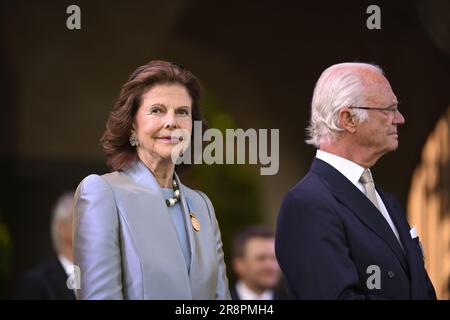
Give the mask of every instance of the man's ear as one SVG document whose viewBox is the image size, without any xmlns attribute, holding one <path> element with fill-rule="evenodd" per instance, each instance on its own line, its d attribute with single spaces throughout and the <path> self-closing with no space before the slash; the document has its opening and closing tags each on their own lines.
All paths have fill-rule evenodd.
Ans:
<svg viewBox="0 0 450 320">
<path fill-rule="evenodd" d="M 351 133 L 355 133 L 356 129 L 357 121 L 350 111 L 348 107 L 344 107 L 339 110 L 339 122 L 342 129 L 347 132 Z"/>
<path fill-rule="evenodd" d="M 233 269 L 236 274 L 240 277 L 242 276 L 243 270 L 243 265 L 242 258 L 238 257 L 234 257 L 236 258 L 233 258 L 232 263 Z"/>
</svg>

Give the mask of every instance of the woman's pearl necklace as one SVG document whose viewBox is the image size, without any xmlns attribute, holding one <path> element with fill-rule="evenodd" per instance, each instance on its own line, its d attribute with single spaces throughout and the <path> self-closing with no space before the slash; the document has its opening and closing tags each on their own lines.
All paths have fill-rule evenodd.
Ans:
<svg viewBox="0 0 450 320">
<path fill-rule="evenodd" d="M 175 177 L 173 177 L 172 185 L 173 185 L 174 192 L 174 196 L 170 198 L 165 200 L 167 206 L 170 207 L 174 206 L 176 203 L 180 201 L 180 191 L 177 183 L 175 179 Z"/>
</svg>

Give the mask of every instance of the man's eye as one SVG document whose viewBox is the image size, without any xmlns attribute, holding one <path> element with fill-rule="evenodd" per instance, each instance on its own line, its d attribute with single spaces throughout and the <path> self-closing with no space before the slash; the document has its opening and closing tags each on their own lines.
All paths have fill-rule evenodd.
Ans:
<svg viewBox="0 0 450 320">
<path fill-rule="evenodd" d="M 392 109 L 391 107 L 389 111 L 394 112 L 392 113 L 396 113 L 398 110 L 398 108 L 397 107 L 392 107 Z"/>
</svg>

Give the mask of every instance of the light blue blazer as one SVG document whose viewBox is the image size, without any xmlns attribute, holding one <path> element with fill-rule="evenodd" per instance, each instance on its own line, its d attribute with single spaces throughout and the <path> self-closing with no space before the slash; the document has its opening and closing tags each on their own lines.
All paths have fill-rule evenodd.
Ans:
<svg viewBox="0 0 450 320">
<path fill-rule="evenodd" d="M 180 187 L 182 211 L 184 215 L 191 254 L 190 271 L 188 271 L 176 231 L 171 219 L 161 190 L 153 174 L 141 161 L 136 161 L 127 170 L 103 175 L 90 175 L 81 182 L 75 194 L 74 213 L 74 264 L 79 267 L 80 289 L 76 291 L 78 299 L 230 299 L 220 232 L 211 201 L 202 193 L 182 185 L 176 175 L 176 179 Z M 194 212 L 201 225 L 199 233 L 193 229 L 188 212 Z"/>
</svg>

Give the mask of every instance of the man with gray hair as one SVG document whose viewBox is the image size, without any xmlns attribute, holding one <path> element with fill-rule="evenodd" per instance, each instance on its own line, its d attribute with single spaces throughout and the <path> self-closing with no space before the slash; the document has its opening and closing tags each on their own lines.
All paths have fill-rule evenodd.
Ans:
<svg viewBox="0 0 450 320">
<path fill-rule="evenodd" d="M 375 184 L 370 170 L 381 156 L 398 148 L 398 127 L 406 122 L 398 107 L 398 100 L 379 66 L 362 63 L 341 63 L 330 67 L 323 72 L 314 89 L 307 143 L 314 145 L 318 150 L 309 172 L 285 197 L 278 216 L 276 238 L 276 252 L 277 258 L 289 284 L 290 294 L 297 299 L 436 299 L 435 291 L 425 269 L 420 243 L 414 228 L 410 230 L 405 214 L 398 201 Z"/>
<path fill-rule="evenodd" d="M 70 191 L 65 193 L 59 197 L 53 209 L 51 220 L 51 233 L 53 245 L 56 255 L 54 259 L 43 263 L 25 273 L 19 281 L 14 294 L 14 299 L 53 300 L 71 300 L 75 299 L 73 288 L 69 288 L 68 284 L 70 280 L 74 280 L 73 268 L 72 243 L 73 206 L 74 192 Z"/>
</svg>

